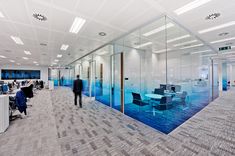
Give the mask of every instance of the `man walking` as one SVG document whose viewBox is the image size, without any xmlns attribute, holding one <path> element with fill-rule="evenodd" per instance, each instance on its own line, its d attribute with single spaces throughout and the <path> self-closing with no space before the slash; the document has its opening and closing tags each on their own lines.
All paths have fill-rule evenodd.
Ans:
<svg viewBox="0 0 235 156">
<path fill-rule="evenodd" d="M 74 100 L 74 104 L 77 105 L 77 96 L 79 96 L 79 104 L 81 109 L 82 107 L 82 93 L 83 85 L 82 80 L 81 80 L 79 75 L 77 75 L 77 79 L 75 81 L 74 79 L 73 88 L 74 96 L 75 96 Z"/>
</svg>

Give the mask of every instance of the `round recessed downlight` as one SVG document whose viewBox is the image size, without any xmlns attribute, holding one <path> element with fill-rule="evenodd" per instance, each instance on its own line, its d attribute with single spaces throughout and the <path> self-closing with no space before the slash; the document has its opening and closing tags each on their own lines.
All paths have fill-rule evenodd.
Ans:
<svg viewBox="0 0 235 156">
<path fill-rule="evenodd" d="M 106 33 L 104 32 L 99 32 L 99 35 L 102 36 L 106 36 Z"/>
<path fill-rule="evenodd" d="M 206 17 L 205 19 L 208 20 L 213 20 L 217 18 L 222 14 L 219 13 L 213 13 L 207 16 Z"/>
<path fill-rule="evenodd" d="M 42 21 L 46 21 L 47 19 L 47 17 L 41 14 L 35 13 L 34 12 L 33 17 L 36 18 L 38 20 Z"/>
</svg>

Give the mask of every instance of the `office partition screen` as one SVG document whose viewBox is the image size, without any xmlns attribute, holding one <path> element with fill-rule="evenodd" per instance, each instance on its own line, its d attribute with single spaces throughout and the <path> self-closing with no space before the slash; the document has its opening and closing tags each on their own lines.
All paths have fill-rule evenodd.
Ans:
<svg viewBox="0 0 235 156">
<path fill-rule="evenodd" d="M 40 70 L 22 70 L 2 69 L 1 74 L 1 79 L 4 80 L 20 79 L 40 79 Z"/>
</svg>

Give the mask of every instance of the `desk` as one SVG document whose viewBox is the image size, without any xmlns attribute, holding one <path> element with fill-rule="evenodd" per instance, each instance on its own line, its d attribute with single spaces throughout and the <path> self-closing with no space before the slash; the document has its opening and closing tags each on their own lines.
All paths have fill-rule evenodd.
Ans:
<svg viewBox="0 0 235 156">
<path fill-rule="evenodd" d="M 1 133 L 5 132 L 9 125 L 9 96 L 7 95 L 0 95 L 0 133 Z"/>
<path fill-rule="evenodd" d="M 156 94 L 145 94 L 145 96 L 152 99 L 156 99 L 160 100 L 163 96 L 164 95 Z"/>
</svg>

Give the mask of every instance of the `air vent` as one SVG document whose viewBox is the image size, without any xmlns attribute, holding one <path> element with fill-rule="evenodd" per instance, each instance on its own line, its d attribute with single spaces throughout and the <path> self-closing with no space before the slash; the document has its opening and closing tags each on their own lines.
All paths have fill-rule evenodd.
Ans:
<svg viewBox="0 0 235 156">
<path fill-rule="evenodd" d="M 218 34 L 218 36 L 226 36 L 230 33 L 226 32 L 225 32 Z"/>
<path fill-rule="evenodd" d="M 33 17 L 36 18 L 38 20 L 42 21 L 46 21 L 47 19 L 47 17 L 41 14 L 35 13 L 34 12 Z"/>
<path fill-rule="evenodd" d="M 47 44 L 45 43 L 40 43 L 41 46 L 47 46 Z"/>
<path fill-rule="evenodd" d="M 11 52 L 11 50 L 5 50 L 5 52 Z"/>
<path fill-rule="evenodd" d="M 218 18 L 221 14 L 219 13 L 213 13 L 207 16 L 206 17 L 205 19 L 208 20 L 213 20 Z"/>
<path fill-rule="evenodd" d="M 226 43 L 225 45 L 233 45 L 233 43 L 231 41 L 230 43 Z"/>
</svg>

